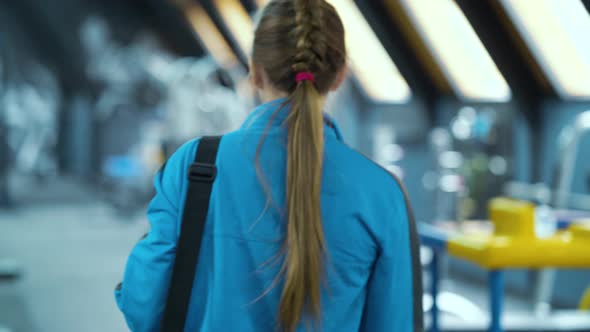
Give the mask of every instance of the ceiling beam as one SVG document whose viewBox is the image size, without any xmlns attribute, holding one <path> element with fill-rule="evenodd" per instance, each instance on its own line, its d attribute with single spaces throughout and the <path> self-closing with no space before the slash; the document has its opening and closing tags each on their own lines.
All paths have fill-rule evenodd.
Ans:
<svg viewBox="0 0 590 332">
<path fill-rule="evenodd" d="M 400 72 L 410 87 L 414 96 L 419 98 L 425 102 L 431 120 L 434 120 L 434 110 L 436 99 L 443 93 L 432 79 L 427 70 L 419 60 L 419 57 L 399 26 L 392 21 L 392 17 L 388 14 L 389 8 L 381 1 L 363 1 L 357 0 L 356 3 L 385 48 L 394 61 Z"/>
<path fill-rule="evenodd" d="M 253 13 L 257 11 L 258 9 L 255 0 L 241 0 L 242 5 L 245 7 L 248 12 L 249 13 Z"/>
<path fill-rule="evenodd" d="M 513 26 L 498 4 L 488 0 L 477 1 L 463 0 L 455 0 L 476 32 L 498 68 L 512 89 L 513 96 L 526 99 L 537 99 L 544 95 L 556 95 L 550 86 L 547 79 Z"/>
</svg>

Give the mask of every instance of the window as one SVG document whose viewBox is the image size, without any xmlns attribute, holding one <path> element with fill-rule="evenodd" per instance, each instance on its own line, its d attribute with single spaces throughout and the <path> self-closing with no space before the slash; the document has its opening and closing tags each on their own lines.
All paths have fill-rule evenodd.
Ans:
<svg viewBox="0 0 590 332">
<path fill-rule="evenodd" d="M 590 44 L 587 39 L 590 34 L 590 18 L 581 1 L 575 0 L 501 0 L 501 3 L 535 58 L 558 93 L 565 98 L 579 98 L 590 97 Z"/>
<path fill-rule="evenodd" d="M 255 0 L 256 4 L 257 4 L 258 8 L 261 8 L 265 6 L 270 0 Z"/>
<path fill-rule="evenodd" d="M 353 73 L 369 97 L 378 102 L 395 103 L 403 103 L 408 101 L 412 95 L 409 87 L 394 63 L 353 0 L 328 0 L 337 10 L 340 15 L 346 30 L 346 40 L 348 56 Z"/>
<path fill-rule="evenodd" d="M 235 55 L 221 33 L 217 28 L 214 23 L 201 6 L 197 4 L 193 4 L 185 8 L 185 12 L 194 30 L 201 40 L 205 47 L 217 62 L 224 68 L 230 68 L 236 65 L 238 61 Z"/>
<path fill-rule="evenodd" d="M 416 27 L 418 34 L 424 42 L 453 89 L 457 95 L 466 100 L 477 100 L 497 102 L 504 102 L 510 100 L 511 92 L 508 85 L 468 21 L 456 3 L 452 0 L 399 0 L 402 6 L 412 22 Z"/>
</svg>

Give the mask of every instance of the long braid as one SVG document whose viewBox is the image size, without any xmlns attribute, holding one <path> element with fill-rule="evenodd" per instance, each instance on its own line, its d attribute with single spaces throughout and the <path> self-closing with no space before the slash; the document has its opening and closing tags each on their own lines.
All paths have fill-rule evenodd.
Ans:
<svg viewBox="0 0 590 332">
<path fill-rule="evenodd" d="M 321 4 L 322 0 L 295 0 L 295 28 L 293 32 L 296 42 L 296 54 L 294 55 L 292 68 L 295 73 L 303 71 L 321 72 L 325 68 L 324 61 L 327 49 L 326 42 L 324 35 L 322 17 L 323 10 Z"/>
<path fill-rule="evenodd" d="M 343 25 L 334 7 L 324 0 L 273 0 L 265 8 L 255 34 L 253 53 L 253 63 L 262 67 L 275 88 L 288 94 L 290 111 L 287 121 L 288 128 L 286 194 L 286 231 L 284 243 L 285 256 L 279 275 L 284 282 L 278 312 L 278 324 L 282 331 L 293 332 L 302 322 L 320 323 L 321 309 L 321 288 L 324 275 L 324 260 L 327 253 L 322 222 L 321 203 L 321 188 L 324 154 L 324 124 L 321 102 L 322 97 L 329 92 L 339 72 L 344 68 L 346 56 Z M 307 78 L 303 80 L 296 79 L 302 72 Z"/>
<path fill-rule="evenodd" d="M 287 256 L 283 266 L 285 281 L 279 312 L 281 323 L 286 331 L 294 331 L 302 318 L 310 317 L 317 321 L 321 312 L 321 282 L 323 275 L 323 261 L 325 250 L 325 242 L 322 224 L 320 199 L 324 144 L 323 129 L 323 115 L 320 106 L 320 96 L 314 82 L 310 80 L 299 81 L 290 97 L 292 110 L 289 119 L 288 162 L 287 167 L 287 202 L 288 220 L 286 239 Z M 293 31 L 296 48 L 292 67 L 293 73 L 309 72 L 313 74 L 322 72 L 325 52 L 321 19 L 321 0 L 295 0 L 295 27 Z"/>
</svg>

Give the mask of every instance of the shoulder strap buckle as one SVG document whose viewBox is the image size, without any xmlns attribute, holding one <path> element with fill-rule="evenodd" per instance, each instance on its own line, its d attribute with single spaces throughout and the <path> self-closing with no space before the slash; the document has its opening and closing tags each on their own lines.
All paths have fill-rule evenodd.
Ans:
<svg viewBox="0 0 590 332">
<path fill-rule="evenodd" d="M 216 177 L 217 173 L 217 169 L 214 164 L 200 163 L 196 162 L 191 165 L 189 170 L 188 179 L 192 182 L 205 182 L 210 183 L 214 181 Z"/>
</svg>

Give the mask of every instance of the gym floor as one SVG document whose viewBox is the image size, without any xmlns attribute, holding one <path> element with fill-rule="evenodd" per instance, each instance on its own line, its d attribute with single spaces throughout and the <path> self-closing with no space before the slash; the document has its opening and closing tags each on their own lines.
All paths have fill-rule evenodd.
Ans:
<svg viewBox="0 0 590 332">
<path fill-rule="evenodd" d="M 96 196 L 72 186 L 62 185 L 60 192 L 68 192 L 64 197 L 57 198 L 47 195 L 35 198 L 38 204 L 0 212 L 0 261 L 4 258 L 15 259 L 23 271 L 19 279 L 0 281 L 0 326 L 8 327 L 14 332 L 111 332 L 128 331 L 122 316 L 115 305 L 113 291 L 116 284 L 120 281 L 127 255 L 135 243 L 148 229 L 147 222 L 140 217 L 132 219 L 117 217 L 109 207 L 96 201 Z"/>
</svg>

